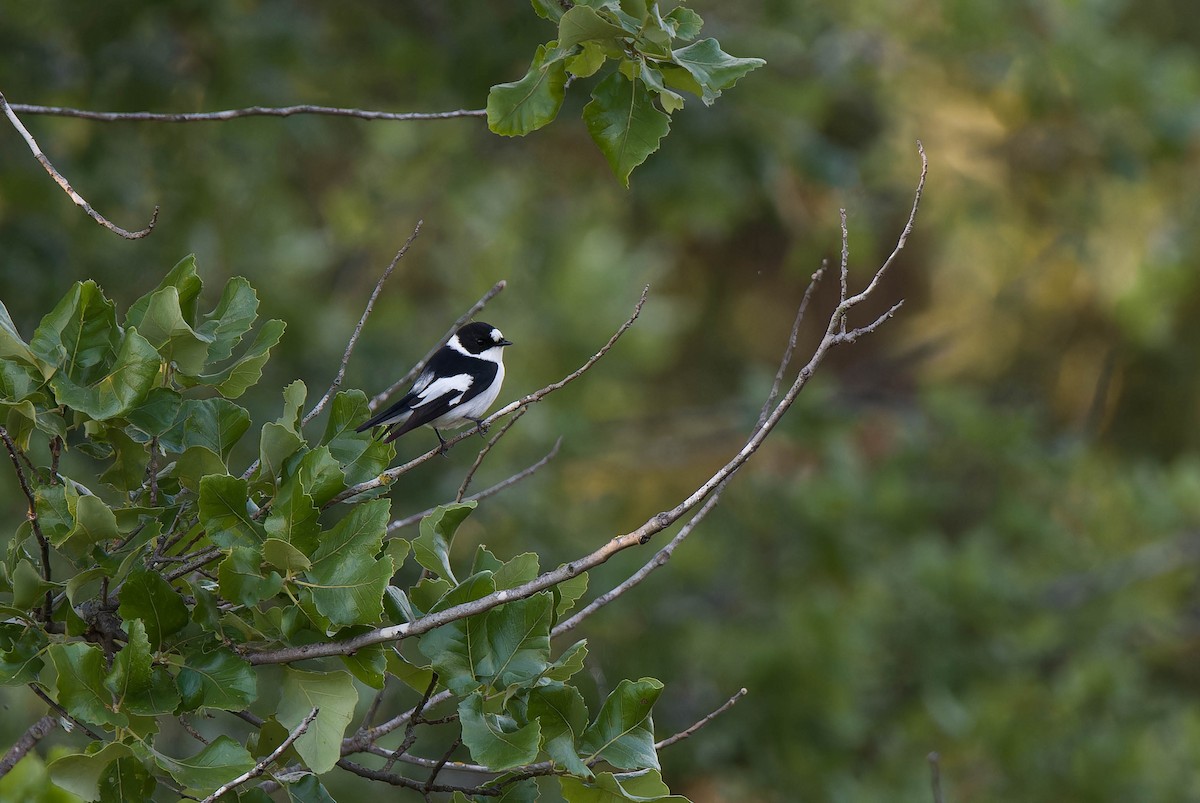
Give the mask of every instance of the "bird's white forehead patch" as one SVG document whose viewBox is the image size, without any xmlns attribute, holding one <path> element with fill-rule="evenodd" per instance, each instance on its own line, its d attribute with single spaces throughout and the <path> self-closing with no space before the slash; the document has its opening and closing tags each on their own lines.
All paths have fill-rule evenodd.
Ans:
<svg viewBox="0 0 1200 803">
<path fill-rule="evenodd" d="M 490 334 L 494 342 L 498 342 L 502 340 L 503 336 L 499 329 L 493 328 Z"/>
</svg>

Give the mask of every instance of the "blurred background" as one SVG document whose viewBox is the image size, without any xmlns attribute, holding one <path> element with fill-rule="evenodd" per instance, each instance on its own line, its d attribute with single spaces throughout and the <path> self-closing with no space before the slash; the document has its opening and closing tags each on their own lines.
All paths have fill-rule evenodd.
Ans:
<svg viewBox="0 0 1200 803">
<path fill-rule="evenodd" d="M 50 181 L 11 126 L 0 124 L 0 296 L 25 337 L 74 281 L 94 277 L 122 309 L 193 251 L 213 297 L 228 276 L 246 275 L 260 292 L 263 314 L 290 324 L 261 383 L 243 399 L 259 424 L 278 415 L 282 387 L 300 377 L 314 399 L 327 385 L 376 278 L 420 218 L 425 228 L 379 300 L 345 382 L 373 394 L 393 383 L 477 297 L 503 277 L 509 286 L 481 315 L 513 340 L 503 403 L 572 371 L 628 314 L 644 283 L 652 292 L 639 324 L 590 375 L 537 406 L 487 459 L 476 488 L 515 473 L 564 439 L 561 455 L 536 477 L 481 505 L 456 542 L 463 560 L 480 540 L 504 557 L 533 549 L 547 566 L 578 556 L 682 498 L 740 446 L 764 399 L 809 275 L 839 251 L 838 207 L 848 210 L 852 279 L 859 287 L 891 250 L 909 212 L 923 140 L 931 168 L 916 231 L 861 324 L 900 297 L 906 306 L 879 334 L 834 352 L 781 426 L 667 568 L 584 625 L 597 697 L 624 677 L 657 676 L 668 684 L 655 716 L 661 737 L 686 727 L 745 685 L 749 696 L 703 732 L 663 754 L 667 782 L 696 801 L 930 801 L 929 751 L 939 751 L 946 801 L 1175 801 L 1200 799 L 1200 599 L 1195 588 L 1200 547 L 1200 374 L 1194 369 L 1200 334 L 1200 18 L 1188 0 L 977 3 L 970 0 L 760 0 L 692 3 L 728 52 L 768 60 L 709 108 L 691 99 L 658 152 L 621 189 L 578 119 L 591 83 L 571 88 L 558 122 L 521 140 L 496 138 L 479 119 L 397 123 L 314 117 L 186 124 L 110 123 L 24 115 L 49 158 L 99 211 L 131 230 L 162 209 L 154 234 L 129 243 L 95 225 Z M 10 101 L 114 111 L 196 111 L 309 103 L 399 111 L 481 108 L 490 85 L 523 76 L 535 46 L 554 33 L 526 4 L 327 3 L 248 0 L 78 4 L 50 0 L 0 9 L 0 87 Z M 452 497 L 475 452 L 463 448 L 407 477 L 392 495 L 397 515 Z M 651 556 L 650 549 L 625 553 L 592 575 L 593 592 L 609 588 Z M 42 704 L 21 688 L 6 698 L 6 746 Z M 830 281 L 815 297 L 801 345 L 810 349 L 834 302 Z M 24 517 L 12 476 L 0 480 L 10 533 Z M 401 457 L 431 446 L 419 432 L 401 442 Z"/>
</svg>

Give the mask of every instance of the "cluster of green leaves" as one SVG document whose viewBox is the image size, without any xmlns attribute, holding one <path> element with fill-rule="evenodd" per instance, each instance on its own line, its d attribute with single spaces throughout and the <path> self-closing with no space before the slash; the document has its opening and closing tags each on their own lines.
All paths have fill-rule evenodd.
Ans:
<svg viewBox="0 0 1200 803">
<path fill-rule="evenodd" d="M 557 38 L 538 47 L 528 71 L 519 81 L 492 86 L 486 105 L 489 130 L 505 136 L 523 136 L 554 121 L 562 105 L 566 88 L 572 81 L 596 76 L 610 61 L 615 66 L 595 86 L 582 114 L 587 130 L 624 186 L 628 186 L 630 173 L 657 149 L 670 127 L 670 115 L 684 106 L 683 91 L 697 96 L 708 106 L 742 76 L 766 63 L 759 58 L 736 58 L 724 52 L 715 38 L 696 40 L 704 23 L 697 12 L 680 5 L 663 14 L 656 0 L 582 0 L 573 4 L 549 0 L 532 0 L 536 13 L 558 25 Z"/>
<path fill-rule="evenodd" d="M 230 464 L 235 445 L 252 432 L 250 413 L 232 400 L 254 385 L 284 323 L 268 320 L 243 349 L 257 318 L 258 297 L 244 278 L 231 279 L 213 311 L 198 311 L 202 286 L 193 257 L 187 257 L 119 320 L 114 305 L 93 281 L 77 283 L 25 342 L 0 305 L 0 404 L 16 460 L 33 498 L 33 514 L 13 536 L 0 567 L 0 685 L 36 684 L 104 739 L 50 762 L 49 779 L 86 800 L 147 800 L 160 783 L 201 798 L 253 767 L 317 708 L 316 718 L 278 761 L 304 767 L 285 776 L 293 800 L 331 800 L 318 777 L 334 768 L 364 687 L 379 690 L 394 676 L 415 690 L 448 689 L 457 699 L 461 738 L 475 761 L 503 773 L 549 759 L 568 801 L 659 799 L 669 794 L 659 775 L 650 711 L 663 688 L 655 679 L 620 682 L 593 717 L 572 678 L 582 668 L 587 649 L 582 640 L 552 659 L 550 630 L 586 591 L 587 575 L 429 631 L 407 656 L 383 643 L 300 669 L 252 666 L 245 653 L 343 638 L 380 626 L 404 623 L 532 580 L 540 573 L 538 556 L 527 552 L 504 563 L 480 545 L 463 580 L 451 565 L 451 539 L 475 504 L 444 505 L 423 520 L 413 543 L 387 535 L 391 501 L 366 494 L 330 510 L 333 497 L 385 470 L 395 450 L 354 427 L 368 416 L 366 395 L 355 389 L 334 396 L 324 426 L 312 440 L 303 432 L 304 383 L 294 382 L 283 391 L 282 415 L 258 428 L 257 461 L 244 471 Z M 179 715 L 252 709 L 266 722 L 246 745 L 223 733 L 194 755 L 179 758 L 160 737 Z M 408 589 L 391 584 L 410 551 L 423 571 Z M 536 800 L 536 779 L 512 779 L 507 800 Z M 230 797 L 259 802 L 265 793 L 249 787 Z M 261 699 L 267 670 L 280 689 Z M 33 453 L 49 456 L 49 467 L 35 466 Z"/>
</svg>

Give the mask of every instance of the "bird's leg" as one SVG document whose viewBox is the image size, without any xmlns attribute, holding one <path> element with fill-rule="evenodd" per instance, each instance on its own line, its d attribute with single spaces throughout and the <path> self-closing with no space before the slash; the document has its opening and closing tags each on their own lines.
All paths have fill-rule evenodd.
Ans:
<svg viewBox="0 0 1200 803">
<path fill-rule="evenodd" d="M 446 442 L 438 429 L 435 426 L 433 429 L 438 438 L 440 444 L 438 452 L 444 457 L 448 457 L 448 454 L 446 446 Z"/>
<path fill-rule="evenodd" d="M 467 419 L 471 421 L 477 426 L 477 431 L 481 436 L 487 433 L 489 427 L 485 425 L 483 418 L 469 418 Z"/>
</svg>

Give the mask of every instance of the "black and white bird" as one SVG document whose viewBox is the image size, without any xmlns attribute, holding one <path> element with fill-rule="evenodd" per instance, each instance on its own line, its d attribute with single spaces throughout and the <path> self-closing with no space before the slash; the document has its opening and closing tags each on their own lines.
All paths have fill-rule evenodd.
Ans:
<svg viewBox="0 0 1200 803">
<path fill-rule="evenodd" d="M 432 426 L 444 451 L 445 441 L 438 429 L 459 427 L 470 421 L 481 428 L 484 414 L 496 400 L 504 378 L 503 348 L 513 344 L 495 327 L 484 322 L 473 322 L 461 327 L 442 348 L 435 352 L 406 395 L 387 409 L 369 419 L 357 428 L 358 433 L 376 426 L 386 426 L 384 442 L 389 442 L 422 425 Z"/>
</svg>

